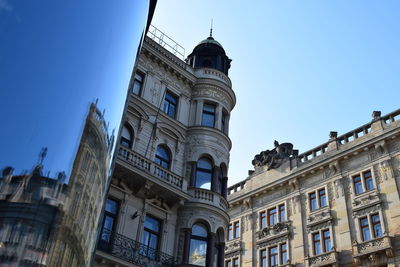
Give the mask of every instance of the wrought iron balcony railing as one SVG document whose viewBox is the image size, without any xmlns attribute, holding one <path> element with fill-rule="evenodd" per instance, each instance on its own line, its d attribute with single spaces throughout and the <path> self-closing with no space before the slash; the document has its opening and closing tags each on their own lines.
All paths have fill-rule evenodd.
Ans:
<svg viewBox="0 0 400 267">
<path fill-rule="evenodd" d="M 103 229 L 101 233 L 97 249 L 119 258 L 128 262 L 135 264 L 139 266 L 160 266 L 166 267 L 173 266 L 175 262 L 174 257 L 170 255 L 145 245 L 120 234 L 114 232 L 106 229 Z"/>
</svg>

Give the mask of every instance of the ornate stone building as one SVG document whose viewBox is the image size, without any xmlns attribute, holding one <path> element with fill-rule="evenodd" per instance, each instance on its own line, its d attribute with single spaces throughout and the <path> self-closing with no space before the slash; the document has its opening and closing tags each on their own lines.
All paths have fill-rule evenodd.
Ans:
<svg viewBox="0 0 400 267">
<path fill-rule="evenodd" d="M 231 60 L 227 56 L 222 46 L 211 36 L 199 43 L 185 61 L 182 59 L 184 49 L 153 27 L 144 40 L 143 47 L 138 59 L 137 70 L 132 76 L 129 102 L 124 119 L 124 126 L 120 140 L 115 170 L 106 205 L 94 266 L 169 266 L 173 265 L 224 266 L 225 237 L 229 220 L 227 212 L 227 173 L 231 141 L 228 136 L 230 112 L 234 107 L 236 100 L 228 74 Z"/>
<path fill-rule="evenodd" d="M 357 266 L 400 266 L 400 109 L 382 117 L 379 111 L 373 112 L 373 121 L 340 136 L 331 131 L 328 142 L 299 155 L 290 143 L 279 144 L 276 140 L 272 150 L 266 150 L 255 156 L 253 163 L 255 168 L 244 181 L 229 187 L 230 219 L 225 255 L 226 266 Z"/>
</svg>

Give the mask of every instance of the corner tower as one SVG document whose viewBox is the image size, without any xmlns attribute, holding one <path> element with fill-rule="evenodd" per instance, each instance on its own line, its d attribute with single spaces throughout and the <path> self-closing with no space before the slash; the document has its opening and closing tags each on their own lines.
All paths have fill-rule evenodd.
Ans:
<svg viewBox="0 0 400 267">
<path fill-rule="evenodd" d="M 226 54 L 221 44 L 210 35 L 208 38 L 200 42 L 188 57 L 187 62 L 192 68 L 196 80 L 191 91 L 191 100 L 189 124 L 187 130 L 185 155 L 186 171 L 186 177 L 188 181 L 188 192 L 191 197 L 179 210 L 179 240 L 176 244 L 184 244 L 179 250 L 177 255 L 182 255 L 181 262 L 184 265 L 215 266 L 224 266 L 224 257 L 225 241 L 228 231 L 229 217 L 227 213 L 228 205 L 226 198 L 227 194 L 227 174 L 229 162 L 229 153 L 232 145 L 229 136 L 229 124 L 230 114 L 236 103 L 236 99 L 228 73 L 231 61 Z"/>
</svg>

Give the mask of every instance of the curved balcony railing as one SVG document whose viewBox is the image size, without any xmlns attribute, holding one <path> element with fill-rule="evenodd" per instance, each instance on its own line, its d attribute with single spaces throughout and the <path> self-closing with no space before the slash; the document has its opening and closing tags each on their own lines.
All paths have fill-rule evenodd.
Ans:
<svg viewBox="0 0 400 267">
<path fill-rule="evenodd" d="M 119 147 L 118 158 L 128 163 L 132 166 L 136 168 L 146 172 L 155 177 L 166 182 L 174 187 L 182 189 L 183 185 L 183 178 L 162 167 L 158 165 L 146 158 L 131 150 L 124 147 Z"/>
<path fill-rule="evenodd" d="M 199 188 L 191 187 L 189 188 L 188 189 L 188 193 L 192 196 L 192 200 L 194 201 L 203 203 L 211 205 L 221 209 L 225 211 L 229 208 L 227 200 L 219 194 L 210 190 Z"/>
<path fill-rule="evenodd" d="M 114 232 L 106 229 L 103 229 L 101 233 L 100 238 L 98 245 L 98 249 L 107 253 L 111 255 L 119 258 L 139 266 L 174 266 L 175 261 L 174 257 L 168 254 L 152 248 L 145 245 L 120 234 Z"/>
</svg>

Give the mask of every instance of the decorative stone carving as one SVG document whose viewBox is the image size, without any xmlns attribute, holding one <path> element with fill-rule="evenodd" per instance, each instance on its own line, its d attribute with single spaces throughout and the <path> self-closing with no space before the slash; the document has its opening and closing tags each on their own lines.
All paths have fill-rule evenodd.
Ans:
<svg viewBox="0 0 400 267">
<path fill-rule="evenodd" d="M 321 254 L 316 256 L 308 257 L 308 266 L 313 267 L 326 266 L 333 265 L 338 262 L 337 261 L 338 257 L 337 256 L 337 252 L 334 250 L 331 251 L 323 254 Z"/>
<path fill-rule="evenodd" d="M 290 222 L 289 221 L 287 222 L 281 222 L 277 223 L 272 226 L 268 227 L 266 227 L 256 233 L 256 236 L 258 240 L 264 239 L 276 236 L 283 234 L 288 235 L 289 231 Z"/>
<path fill-rule="evenodd" d="M 269 168 L 266 170 L 274 169 L 278 168 L 284 161 L 289 159 L 292 156 L 297 156 L 298 154 L 298 150 L 293 150 L 293 144 L 289 143 L 285 143 L 279 144 L 275 139 L 274 144 L 275 148 L 271 150 L 266 150 L 261 152 L 255 156 L 252 162 L 252 164 L 256 169 L 256 167 L 260 167 L 265 165 Z"/>
<path fill-rule="evenodd" d="M 389 159 L 384 161 L 383 161 L 379 164 L 379 168 L 380 174 L 384 180 L 387 180 L 393 177 L 394 177 L 393 168 L 392 170 L 391 160 Z"/>
<path fill-rule="evenodd" d="M 225 247 L 225 256 L 235 256 L 231 254 L 240 254 L 241 249 L 242 249 L 241 245 L 241 241 L 239 240 L 235 240 L 233 241 L 228 241 L 228 242 Z"/>
<path fill-rule="evenodd" d="M 380 210 L 381 208 L 381 207 L 380 203 L 377 204 L 372 206 L 366 207 L 368 208 L 363 208 L 355 210 L 353 210 L 353 218 L 361 217 L 362 216 L 376 212 Z"/>
<path fill-rule="evenodd" d="M 391 240 L 389 236 L 385 235 L 385 236 L 375 239 L 360 243 L 355 242 L 354 244 L 353 242 L 353 253 L 355 257 L 358 257 L 370 254 L 372 255 L 373 254 L 381 252 L 385 252 L 387 257 L 392 257 L 393 255 Z"/>
<path fill-rule="evenodd" d="M 320 223 L 327 220 L 331 220 L 332 219 L 331 214 L 329 210 L 325 210 L 325 211 L 311 215 L 307 218 L 307 225 L 318 223 Z"/>
<path fill-rule="evenodd" d="M 379 193 L 375 192 L 366 196 L 354 199 L 352 204 L 354 209 L 357 209 L 366 206 L 370 206 L 371 204 L 380 203 L 380 200 Z"/>
<path fill-rule="evenodd" d="M 260 240 L 257 245 L 257 248 L 262 248 L 277 244 L 287 241 L 288 237 L 288 235 L 284 235 L 279 237 L 271 239 Z"/>
</svg>

